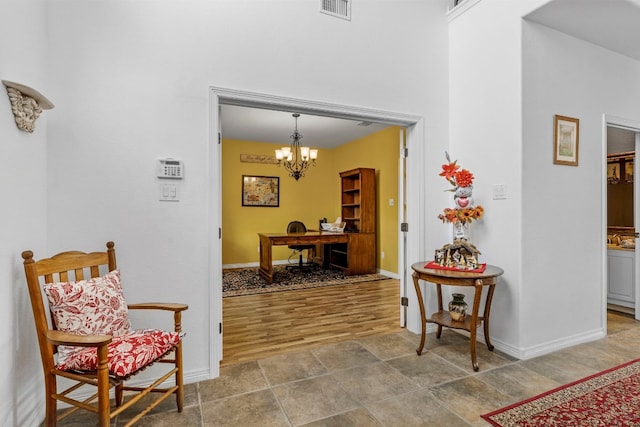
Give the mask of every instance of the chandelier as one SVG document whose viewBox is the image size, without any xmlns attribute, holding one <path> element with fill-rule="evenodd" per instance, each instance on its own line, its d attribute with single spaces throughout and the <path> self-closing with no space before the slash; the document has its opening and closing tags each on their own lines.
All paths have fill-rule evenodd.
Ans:
<svg viewBox="0 0 640 427">
<path fill-rule="evenodd" d="M 315 166 L 318 153 L 318 149 L 311 149 L 308 147 L 301 147 L 300 142 L 302 135 L 298 132 L 297 125 L 297 120 L 300 115 L 301 114 L 295 113 L 292 115 L 295 119 L 295 129 L 290 138 L 293 140 L 290 147 L 283 147 L 280 149 L 275 150 L 276 157 L 279 167 L 282 163 L 289 173 L 289 176 L 293 177 L 296 181 L 305 176 L 305 172 L 308 168 L 311 165 Z"/>
</svg>

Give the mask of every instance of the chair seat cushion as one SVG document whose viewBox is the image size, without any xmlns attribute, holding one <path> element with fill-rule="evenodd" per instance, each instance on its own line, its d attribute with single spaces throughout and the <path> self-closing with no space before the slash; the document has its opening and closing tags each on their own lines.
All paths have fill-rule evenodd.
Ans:
<svg viewBox="0 0 640 427">
<path fill-rule="evenodd" d="M 108 368 L 110 375 L 118 377 L 126 377 L 146 367 L 171 350 L 181 339 L 183 334 L 152 329 L 135 330 L 114 338 L 108 346 Z M 97 349 L 92 347 L 67 347 L 73 350 L 61 357 L 57 365 L 57 369 L 68 371 L 97 371 Z"/>
</svg>

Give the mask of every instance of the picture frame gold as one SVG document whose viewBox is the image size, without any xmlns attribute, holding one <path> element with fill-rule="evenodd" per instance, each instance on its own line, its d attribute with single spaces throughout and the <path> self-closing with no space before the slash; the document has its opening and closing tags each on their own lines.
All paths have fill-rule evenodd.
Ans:
<svg viewBox="0 0 640 427">
<path fill-rule="evenodd" d="M 625 163 L 625 167 L 624 178 L 626 183 L 633 183 L 634 181 L 634 160 L 627 160 Z"/>
<path fill-rule="evenodd" d="M 279 207 L 279 177 L 269 176 L 242 175 L 242 206 L 253 207 Z"/>
<path fill-rule="evenodd" d="M 560 115 L 554 115 L 554 156 L 553 163 L 559 165 L 578 166 L 579 140 L 579 119 Z"/>
<path fill-rule="evenodd" d="M 618 161 L 610 161 L 607 165 L 607 184 L 616 184 L 620 182 L 621 173 L 621 163 Z"/>
</svg>

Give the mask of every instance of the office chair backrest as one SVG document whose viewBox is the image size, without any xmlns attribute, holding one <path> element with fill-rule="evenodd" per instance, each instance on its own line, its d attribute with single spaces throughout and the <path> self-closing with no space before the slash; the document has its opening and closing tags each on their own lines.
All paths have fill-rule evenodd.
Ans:
<svg viewBox="0 0 640 427">
<path fill-rule="evenodd" d="M 287 233 L 302 233 L 307 231 L 307 229 L 305 225 L 300 221 L 293 221 L 288 224 L 287 229 Z"/>
</svg>

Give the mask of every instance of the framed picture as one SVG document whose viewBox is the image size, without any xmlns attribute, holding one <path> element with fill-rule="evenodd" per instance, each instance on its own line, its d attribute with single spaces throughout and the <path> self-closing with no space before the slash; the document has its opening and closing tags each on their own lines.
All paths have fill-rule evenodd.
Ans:
<svg viewBox="0 0 640 427">
<path fill-rule="evenodd" d="M 554 115 L 554 164 L 565 165 L 578 166 L 579 132 L 579 119 L 557 115 Z"/>
<path fill-rule="evenodd" d="M 275 207 L 279 207 L 279 177 L 243 175 L 242 178 L 242 206 Z"/>
<path fill-rule="evenodd" d="M 620 170 L 620 162 L 615 161 L 617 162 L 608 162 L 607 167 L 607 182 L 610 184 L 616 184 L 620 182 L 621 171 Z"/>
<path fill-rule="evenodd" d="M 633 183 L 634 181 L 634 161 L 632 160 L 627 160 L 625 163 L 625 173 L 624 178 L 625 176 L 625 182 L 629 183 Z"/>
</svg>

